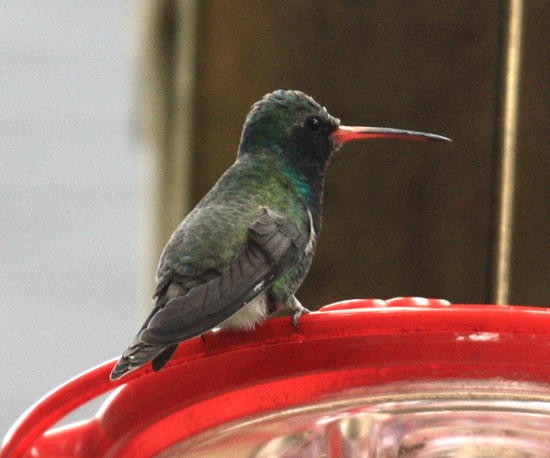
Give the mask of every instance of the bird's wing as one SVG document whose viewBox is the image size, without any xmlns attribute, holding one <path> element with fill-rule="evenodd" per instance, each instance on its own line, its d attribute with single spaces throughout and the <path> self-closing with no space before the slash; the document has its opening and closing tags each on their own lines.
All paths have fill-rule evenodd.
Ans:
<svg viewBox="0 0 550 458">
<path fill-rule="evenodd" d="M 309 234 L 304 234 L 288 219 L 265 207 L 259 218 L 249 227 L 246 246 L 242 252 L 216 277 L 192 288 L 186 295 L 173 298 L 154 314 L 138 337 L 143 343 L 150 345 L 169 345 L 196 336 L 218 325 L 268 288 L 275 279 L 289 268 L 294 266 L 301 258 L 309 239 Z"/>
</svg>

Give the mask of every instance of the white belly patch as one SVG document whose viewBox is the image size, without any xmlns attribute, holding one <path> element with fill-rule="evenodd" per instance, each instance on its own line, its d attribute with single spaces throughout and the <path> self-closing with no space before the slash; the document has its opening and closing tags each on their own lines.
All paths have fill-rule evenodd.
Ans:
<svg viewBox="0 0 550 458">
<path fill-rule="evenodd" d="M 219 328 L 241 330 L 250 330 L 254 329 L 256 325 L 264 321 L 268 317 L 266 294 L 262 293 L 247 304 L 234 314 L 219 324 Z"/>
</svg>

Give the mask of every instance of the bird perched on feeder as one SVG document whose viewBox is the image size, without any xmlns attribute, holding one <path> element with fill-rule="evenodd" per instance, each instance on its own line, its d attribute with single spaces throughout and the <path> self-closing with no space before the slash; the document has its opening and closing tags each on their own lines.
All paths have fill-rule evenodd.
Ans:
<svg viewBox="0 0 550 458">
<path fill-rule="evenodd" d="M 286 308 L 293 313 L 292 324 L 296 327 L 301 314 L 309 311 L 294 296 L 309 270 L 321 224 L 323 191 L 327 166 L 333 153 L 347 141 L 377 138 L 398 138 L 429 141 L 451 141 L 443 136 L 420 132 L 385 128 L 344 126 L 313 99 L 300 91 L 278 90 L 266 95 L 253 105 L 245 121 L 236 161 L 181 223 L 172 235 L 162 253 L 158 267 L 153 309 L 131 344 L 124 352 L 111 374 L 111 379 L 117 379 L 151 361 L 154 370 L 159 370 L 167 363 L 180 342 L 202 334 L 215 327 L 250 330 L 276 312 Z"/>
</svg>

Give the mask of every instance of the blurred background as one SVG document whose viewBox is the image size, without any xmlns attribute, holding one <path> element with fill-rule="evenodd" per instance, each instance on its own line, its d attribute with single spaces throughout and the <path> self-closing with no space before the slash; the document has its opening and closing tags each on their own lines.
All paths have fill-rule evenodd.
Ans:
<svg viewBox="0 0 550 458">
<path fill-rule="evenodd" d="M 136 112 L 135 19 L 135 7 L 128 1 L 57 2 L 52 0 L 24 2 L 8 0 L 2 2 L 0 18 L 0 209 L 0 267 L 2 312 L 0 316 L 1 401 L 0 430 L 2 436 L 21 413 L 47 391 L 87 368 L 114 356 L 123 349 L 142 316 L 144 303 L 139 296 L 139 272 L 145 268 L 139 233 L 145 231 L 141 198 L 144 182 L 135 127 Z"/>
<path fill-rule="evenodd" d="M 349 145 L 333 159 L 326 183 L 324 224 L 312 269 L 298 296 L 310 308 L 346 298 L 418 296 L 445 298 L 456 303 L 491 303 L 491 266 L 498 129 L 502 96 L 503 2 L 451 1 L 288 2 L 228 1 L 158 1 L 20 2 L 4 0 L 0 17 L 0 134 L 1 276 L 0 355 L 3 360 L 1 434 L 39 396 L 80 372 L 120 353 L 136 332 L 146 312 L 159 251 L 178 222 L 234 160 L 244 117 L 252 103 L 276 88 L 303 89 L 346 124 L 376 125 L 429 131 L 452 137 L 452 145 L 377 141 Z M 550 66 L 548 56 L 550 2 L 532 0 L 524 11 L 512 269 L 510 304 L 550 305 L 550 202 L 548 190 L 550 138 L 548 134 Z"/>
</svg>

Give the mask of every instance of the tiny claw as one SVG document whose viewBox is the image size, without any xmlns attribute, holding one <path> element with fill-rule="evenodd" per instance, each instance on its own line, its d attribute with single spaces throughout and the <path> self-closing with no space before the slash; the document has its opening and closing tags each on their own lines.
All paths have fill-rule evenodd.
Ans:
<svg viewBox="0 0 550 458">
<path fill-rule="evenodd" d="M 297 310 L 294 313 L 292 317 L 292 325 L 295 331 L 298 332 L 298 324 L 299 320 L 303 313 L 304 314 L 309 314 L 310 312 L 311 311 L 304 307 L 302 307 Z"/>
</svg>

